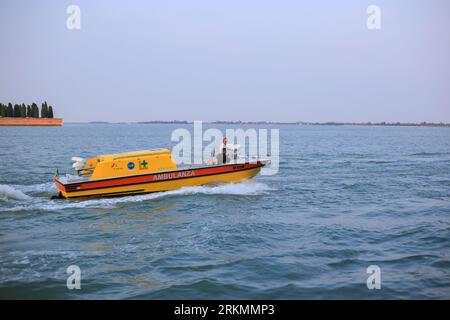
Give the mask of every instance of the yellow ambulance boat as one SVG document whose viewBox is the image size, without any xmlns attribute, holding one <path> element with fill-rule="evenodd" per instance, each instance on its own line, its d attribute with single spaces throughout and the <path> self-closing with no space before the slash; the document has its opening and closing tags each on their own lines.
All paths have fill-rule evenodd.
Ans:
<svg viewBox="0 0 450 320">
<path fill-rule="evenodd" d="M 71 158 L 74 162 L 73 167 L 77 171 L 75 175 L 71 174 L 61 175 L 57 172 L 53 179 L 58 191 L 57 197 L 67 198 L 86 197 L 102 197 L 132 195 L 171 190 L 188 186 L 195 186 L 213 183 L 231 183 L 253 178 L 267 162 L 263 160 L 252 162 L 240 162 L 235 161 L 222 163 L 209 162 L 208 164 L 178 168 L 172 157 L 171 153 L 167 148 L 158 150 L 148 150 L 107 155 L 100 155 L 87 160 L 77 157 Z"/>
</svg>

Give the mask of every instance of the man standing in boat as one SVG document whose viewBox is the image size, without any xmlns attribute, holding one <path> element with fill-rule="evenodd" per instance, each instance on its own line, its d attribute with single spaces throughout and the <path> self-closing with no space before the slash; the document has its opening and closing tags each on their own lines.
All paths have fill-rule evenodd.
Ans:
<svg viewBox="0 0 450 320">
<path fill-rule="evenodd" d="M 222 162 L 224 165 L 227 161 L 227 154 L 226 156 L 227 148 L 227 139 L 225 136 L 223 139 L 222 145 L 221 143 L 220 149 L 222 153 Z"/>
<path fill-rule="evenodd" d="M 237 149 L 238 145 L 232 145 L 234 144 L 229 145 L 226 137 L 224 137 L 222 143 L 219 148 L 219 152 L 216 156 L 215 154 L 214 156 L 216 148 L 213 151 L 211 155 L 213 157 L 205 162 L 207 164 L 225 164 L 230 162 L 230 158 L 227 154 L 227 150 L 230 149 L 234 148 L 235 152 L 234 159 L 237 159 Z"/>
</svg>

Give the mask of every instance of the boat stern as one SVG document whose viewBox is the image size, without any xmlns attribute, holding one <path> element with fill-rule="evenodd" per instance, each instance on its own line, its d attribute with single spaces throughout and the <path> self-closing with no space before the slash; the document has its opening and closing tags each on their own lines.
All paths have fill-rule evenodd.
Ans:
<svg viewBox="0 0 450 320">
<path fill-rule="evenodd" d="M 64 184 L 59 181 L 58 178 L 59 178 L 58 175 L 56 175 L 53 177 L 53 181 L 57 189 L 57 193 L 54 197 L 53 195 L 52 198 L 66 198 L 66 190 Z"/>
</svg>

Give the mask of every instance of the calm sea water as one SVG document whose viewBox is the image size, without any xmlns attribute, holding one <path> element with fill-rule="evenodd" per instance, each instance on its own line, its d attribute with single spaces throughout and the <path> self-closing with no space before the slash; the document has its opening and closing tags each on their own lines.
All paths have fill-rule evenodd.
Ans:
<svg viewBox="0 0 450 320">
<path fill-rule="evenodd" d="M 48 200 L 55 190 L 50 180 L 57 167 L 62 171 L 70 171 L 72 157 L 172 146 L 169 138 L 175 125 L 68 125 L 60 128 L 0 127 L 0 298 L 123 299 L 131 298 L 168 299 L 236 298 L 289 299 L 378 299 L 387 298 L 450 299 L 450 128 L 311 126 L 280 126 L 281 160 L 279 173 L 274 176 L 257 176 L 252 182 L 210 187 L 196 187 L 142 196 L 84 201 Z M 67 266 L 76 264 L 81 268 L 81 290 L 67 290 Z M 381 290 L 368 290 L 366 267 L 377 264 L 381 269 Z"/>
</svg>

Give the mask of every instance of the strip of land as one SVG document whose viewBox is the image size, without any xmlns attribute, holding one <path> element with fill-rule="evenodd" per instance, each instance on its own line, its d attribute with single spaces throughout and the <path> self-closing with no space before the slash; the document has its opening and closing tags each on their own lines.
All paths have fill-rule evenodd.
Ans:
<svg viewBox="0 0 450 320">
<path fill-rule="evenodd" d="M 263 121 L 203 121 L 204 124 L 216 124 L 239 125 L 293 125 L 316 126 L 389 126 L 422 127 L 450 127 L 450 123 L 438 122 L 440 123 L 428 122 L 413 123 L 411 122 L 304 122 L 300 121 L 294 122 L 285 122 Z M 180 120 L 170 120 L 166 121 L 162 120 L 156 120 L 152 121 L 128 122 L 111 122 L 103 121 L 81 122 L 67 122 L 70 123 L 100 124 L 192 124 L 194 121 Z"/>
<path fill-rule="evenodd" d="M 61 118 L 27 118 L 5 117 L 0 117 L 0 126 L 62 126 L 63 124 L 63 119 Z"/>
</svg>

